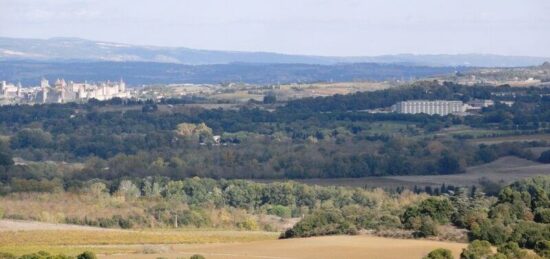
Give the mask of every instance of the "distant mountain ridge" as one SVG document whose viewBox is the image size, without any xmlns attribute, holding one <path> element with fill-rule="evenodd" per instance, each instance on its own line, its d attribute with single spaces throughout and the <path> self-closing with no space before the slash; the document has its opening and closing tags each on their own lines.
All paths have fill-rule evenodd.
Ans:
<svg viewBox="0 0 550 259">
<path fill-rule="evenodd" d="M 342 57 L 294 55 L 265 52 L 253 52 L 202 50 L 179 47 L 165 47 L 145 46 L 72 38 L 29 39 L 0 37 L 0 60 L 6 61 L 15 60 L 23 60 L 57 62 L 95 62 L 99 61 L 118 62 L 146 62 L 171 63 L 189 65 L 202 65 L 242 63 L 281 64 L 297 64 L 330 65 L 341 63 L 385 63 L 430 66 L 464 66 L 487 67 L 510 67 L 539 65 L 546 61 L 550 61 L 550 58 L 519 56 L 508 56 L 484 54 L 434 55 L 417 55 L 409 54 L 387 55 L 367 57 Z"/>
<path fill-rule="evenodd" d="M 141 62 L 80 62 L 71 61 L 63 62 L 35 61 L 24 61 L 13 60 L 9 61 L 0 61 L 0 80 L 5 80 L 9 82 L 20 82 L 25 86 L 33 86 L 38 84 L 43 77 L 52 80 L 59 78 L 76 81 L 96 81 L 118 80 L 122 78 L 131 86 L 147 84 L 194 83 L 223 83 L 238 82 L 260 84 L 323 82 L 375 81 L 392 80 L 410 80 L 429 76 L 450 74 L 457 71 L 466 72 L 473 68 L 461 67 L 442 67 L 416 66 L 397 64 L 358 63 L 342 63 L 331 65 L 303 64 L 282 64 L 240 63 L 204 65 L 192 65 L 165 63 Z"/>
</svg>

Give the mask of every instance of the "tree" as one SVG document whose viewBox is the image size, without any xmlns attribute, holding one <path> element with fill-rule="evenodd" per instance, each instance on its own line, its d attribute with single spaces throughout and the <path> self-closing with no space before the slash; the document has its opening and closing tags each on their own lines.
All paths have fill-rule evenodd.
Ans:
<svg viewBox="0 0 550 259">
<path fill-rule="evenodd" d="M 177 125 L 177 128 L 176 132 L 180 135 L 186 137 L 212 138 L 213 130 L 204 123 L 201 123 L 196 125 L 192 123 L 181 123 Z"/>
<path fill-rule="evenodd" d="M 451 251 L 447 249 L 441 248 L 437 248 L 429 253 L 427 256 L 423 257 L 423 259 L 454 259 L 454 258 Z"/>
<path fill-rule="evenodd" d="M 539 162 L 544 163 L 550 163 L 550 150 L 548 150 L 543 152 L 542 152 L 538 159 Z"/>
<path fill-rule="evenodd" d="M 415 234 L 418 237 L 423 237 L 434 236 L 438 234 L 437 224 L 432 219 L 431 217 L 427 216 L 421 216 L 420 226 L 418 230 Z"/>
<path fill-rule="evenodd" d="M 521 249 L 517 243 L 513 242 L 509 242 L 507 243 L 502 245 L 498 247 L 497 252 L 504 255 L 509 259 L 522 259 L 527 258 L 528 254 L 529 253 L 525 250 Z"/>
<path fill-rule="evenodd" d="M 541 207 L 536 209 L 535 212 L 534 220 L 537 222 L 541 223 L 550 224 L 550 208 L 545 208 Z"/>
<path fill-rule="evenodd" d="M 450 221 L 455 209 L 451 203 L 448 198 L 431 197 L 424 200 L 417 206 L 412 206 L 407 208 L 402 216 L 403 222 L 407 225 L 408 220 L 411 218 L 421 216 L 428 216 L 438 223 L 442 224 L 446 224 Z"/>
<path fill-rule="evenodd" d="M 316 211 L 312 214 L 305 217 L 294 226 L 283 233 L 282 232 L 281 238 L 307 237 L 324 235 L 347 234 L 356 234 L 356 229 L 352 222 L 349 222 L 342 214 L 341 210 L 333 209 L 325 209 Z"/>
<path fill-rule="evenodd" d="M 544 258 L 550 258 L 550 241 L 548 240 L 542 240 L 537 242 L 534 249 L 536 253 Z"/>
<path fill-rule="evenodd" d="M 463 250 L 460 256 L 461 259 L 481 259 L 485 258 L 493 253 L 491 249 L 491 244 L 487 241 L 486 241 L 475 240 L 469 244 L 467 248 Z"/>
<path fill-rule="evenodd" d="M 141 193 L 138 187 L 129 180 L 123 180 L 122 182 L 121 180 L 117 193 L 118 195 L 123 196 L 127 199 L 132 199 L 140 197 Z"/>
<path fill-rule="evenodd" d="M 14 164 L 12 154 L 10 149 L 9 146 L 6 141 L 4 141 L 0 140 L 0 166 L 11 166 Z"/>
<path fill-rule="evenodd" d="M 464 169 L 460 163 L 460 162 L 456 155 L 450 153 L 450 152 L 446 151 L 442 153 L 442 157 L 440 158 L 438 162 L 439 172 L 443 174 L 449 174 L 460 173 L 464 171 Z"/>
<path fill-rule="evenodd" d="M 49 146 L 52 142 L 52 138 L 51 133 L 45 132 L 41 129 L 32 129 L 28 128 L 19 131 L 11 140 L 11 147 L 15 149 L 20 148 L 44 148 Z"/>
<path fill-rule="evenodd" d="M 263 99 L 263 103 L 266 104 L 271 104 L 276 103 L 277 99 L 276 100 L 276 95 L 272 93 L 268 93 L 270 94 L 265 95 Z"/>
</svg>

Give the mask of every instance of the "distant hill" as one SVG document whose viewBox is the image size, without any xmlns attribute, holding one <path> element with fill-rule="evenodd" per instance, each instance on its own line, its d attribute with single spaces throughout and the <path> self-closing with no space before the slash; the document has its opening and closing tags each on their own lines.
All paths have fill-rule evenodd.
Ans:
<svg viewBox="0 0 550 259">
<path fill-rule="evenodd" d="M 550 59 L 541 57 L 507 56 L 474 54 L 452 55 L 418 55 L 406 54 L 363 57 L 337 57 L 292 55 L 264 52 L 246 52 L 201 50 L 186 48 L 143 46 L 88 40 L 76 38 L 27 39 L 0 37 L 0 60 L 27 60 L 56 62 L 79 61 L 147 62 L 170 63 L 192 65 L 225 64 L 238 62 L 245 63 L 262 63 L 277 64 L 281 63 L 327 65 L 342 63 L 392 63 L 434 66 L 465 66 L 488 67 L 509 67 L 538 65 Z"/>
<path fill-rule="evenodd" d="M 435 67 L 392 64 L 358 63 L 325 65 L 307 64 L 262 64 L 240 63 L 209 65 L 189 65 L 165 63 L 139 62 L 80 62 L 16 61 L 0 61 L 0 80 L 6 80 L 12 82 L 21 82 L 24 86 L 37 85 L 42 77 L 52 80 L 59 78 L 76 81 L 94 81 L 117 80 L 122 78 L 131 85 L 162 83 L 220 83 L 239 82 L 263 84 L 289 83 L 296 82 L 337 82 L 371 80 L 375 81 L 384 80 L 409 80 L 429 76 L 450 74 L 456 71 L 467 72 L 471 68 L 463 67 Z"/>
</svg>

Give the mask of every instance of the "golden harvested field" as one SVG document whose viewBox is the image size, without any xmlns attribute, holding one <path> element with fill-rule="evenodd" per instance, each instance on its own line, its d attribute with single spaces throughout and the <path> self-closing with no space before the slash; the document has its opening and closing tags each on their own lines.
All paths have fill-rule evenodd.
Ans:
<svg viewBox="0 0 550 259">
<path fill-rule="evenodd" d="M 456 258 L 467 244 L 426 240 L 413 240 L 384 238 L 365 235 L 353 236 L 332 236 L 279 240 L 272 233 L 217 231 L 203 231 L 153 233 L 149 233 L 125 231 L 98 231 L 94 233 L 90 231 L 56 231 L 29 231 L 6 235 L 2 233 L 0 251 L 18 254 L 29 253 L 43 250 L 53 253 L 60 253 L 72 255 L 88 250 L 96 252 L 100 258 L 113 259 L 123 258 L 152 259 L 160 257 L 169 258 L 186 258 L 194 254 L 201 254 L 208 258 L 360 258 L 383 258 L 419 259 L 435 248 L 446 248 L 452 250 Z"/>
<path fill-rule="evenodd" d="M 457 258 L 461 251 L 467 245 L 462 243 L 444 242 L 428 240 L 416 240 L 385 238 L 367 235 L 349 236 L 332 236 L 278 240 L 278 232 L 207 230 L 145 230 L 141 231 L 108 229 L 98 229 L 60 224 L 48 224 L 25 221 L 0 231 L 0 252 L 7 252 L 19 255 L 43 250 L 51 253 L 58 254 L 76 255 L 84 251 L 92 251 L 98 254 L 99 258 L 116 259 L 121 258 L 187 258 L 193 254 L 201 254 L 208 258 L 370 258 L 404 258 L 419 259 L 435 248 L 446 248 L 451 250 Z M 5 225 L 15 221 L 4 220 Z M 34 226 L 37 230 L 28 230 Z"/>
<path fill-rule="evenodd" d="M 262 241 L 243 243 L 205 244 L 177 245 L 161 248 L 157 254 L 131 254 L 104 255 L 99 258 L 117 259 L 128 258 L 144 259 L 162 257 L 170 258 L 185 257 L 195 254 L 201 254 L 208 258 L 316 258 L 343 258 L 354 259 L 365 258 L 388 259 L 392 258 L 407 259 L 420 259 L 432 250 L 440 247 L 450 249 L 457 259 L 466 244 L 423 240 L 416 240 L 394 239 L 361 235 L 359 236 L 331 236 L 295 239 Z"/>
</svg>

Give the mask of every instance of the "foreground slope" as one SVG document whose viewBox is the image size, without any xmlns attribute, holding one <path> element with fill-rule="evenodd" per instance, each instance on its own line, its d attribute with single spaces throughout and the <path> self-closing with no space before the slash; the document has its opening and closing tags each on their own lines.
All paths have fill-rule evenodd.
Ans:
<svg viewBox="0 0 550 259">
<path fill-rule="evenodd" d="M 18 254 L 42 250 L 58 253 L 70 254 L 87 250 L 91 250 L 99 253 L 99 258 L 157 258 L 161 257 L 172 258 L 181 257 L 186 258 L 194 254 L 201 254 L 208 258 L 370 258 L 406 258 L 416 259 L 421 258 L 432 250 L 440 247 L 450 249 L 456 257 L 467 244 L 426 240 L 413 240 L 376 237 L 367 235 L 349 236 L 331 236 L 278 240 L 276 233 L 252 231 L 196 230 L 147 230 L 139 231 L 131 230 L 101 229 L 61 224 L 51 224 L 27 221 L 1 220 L 0 224 L 2 228 L 0 238 L 0 251 Z"/>
</svg>

